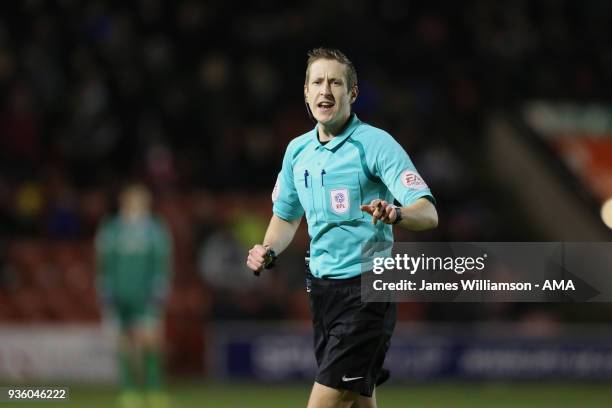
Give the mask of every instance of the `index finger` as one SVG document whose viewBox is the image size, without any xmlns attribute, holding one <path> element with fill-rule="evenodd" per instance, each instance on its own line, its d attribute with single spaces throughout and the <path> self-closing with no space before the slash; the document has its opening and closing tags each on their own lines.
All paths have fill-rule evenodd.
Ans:
<svg viewBox="0 0 612 408">
<path fill-rule="evenodd" d="M 362 204 L 360 207 L 361 210 L 364 211 L 368 212 L 370 215 L 374 212 L 376 207 L 375 207 L 371 204 Z"/>
</svg>

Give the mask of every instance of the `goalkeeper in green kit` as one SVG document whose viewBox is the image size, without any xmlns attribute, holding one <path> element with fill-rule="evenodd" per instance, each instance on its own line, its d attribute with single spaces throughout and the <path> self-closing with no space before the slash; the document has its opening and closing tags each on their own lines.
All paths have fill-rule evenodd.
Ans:
<svg viewBox="0 0 612 408">
<path fill-rule="evenodd" d="M 121 391 L 119 402 L 121 408 L 168 408 L 168 400 L 162 389 L 162 358 L 161 351 L 163 310 L 169 289 L 171 254 L 171 239 L 163 223 L 151 214 L 151 194 L 147 188 L 139 184 L 132 184 L 123 189 L 119 197 L 119 215 L 104 221 L 96 236 L 97 274 L 98 278 L 97 284 L 100 302 L 118 321 L 120 332 L 118 346 L 118 363 Z M 140 378 L 144 384 L 144 395 L 141 391 Z"/>
</svg>

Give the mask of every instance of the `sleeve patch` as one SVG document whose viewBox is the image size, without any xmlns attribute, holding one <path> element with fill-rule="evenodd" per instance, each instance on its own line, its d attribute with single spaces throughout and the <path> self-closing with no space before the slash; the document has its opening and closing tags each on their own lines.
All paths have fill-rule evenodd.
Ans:
<svg viewBox="0 0 612 408">
<path fill-rule="evenodd" d="M 271 195 L 272 201 L 273 203 L 276 202 L 279 196 L 280 192 L 280 184 L 278 178 L 278 176 L 275 184 Z"/>
<path fill-rule="evenodd" d="M 406 188 L 419 190 L 428 188 L 427 184 L 424 181 L 419 174 L 411 170 L 405 170 L 401 175 L 401 182 Z"/>
</svg>

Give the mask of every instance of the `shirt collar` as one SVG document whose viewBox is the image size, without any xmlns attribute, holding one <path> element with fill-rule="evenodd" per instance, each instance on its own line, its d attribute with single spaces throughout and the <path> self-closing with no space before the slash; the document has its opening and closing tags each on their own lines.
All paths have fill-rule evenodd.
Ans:
<svg viewBox="0 0 612 408">
<path fill-rule="evenodd" d="M 347 139 L 355 130 L 362 122 L 357 118 L 356 114 L 352 113 L 347 122 L 344 128 L 341 133 L 332 138 L 329 142 L 324 145 L 321 144 L 318 138 L 318 123 L 313 130 L 313 134 L 316 142 L 319 146 L 328 150 L 333 150 Z"/>
</svg>

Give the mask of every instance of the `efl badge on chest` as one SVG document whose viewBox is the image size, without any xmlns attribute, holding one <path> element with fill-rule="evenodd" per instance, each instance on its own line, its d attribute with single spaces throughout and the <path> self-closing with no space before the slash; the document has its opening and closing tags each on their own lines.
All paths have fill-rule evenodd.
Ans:
<svg viewBox="0 0 612 408">
<path fill-rule="evenodd" d="M 349 210 L 350 206 L 349 192 L 347 188 L 343 189 L 335 189 L 330 191 L 330 200 L 332 211 L 338 214 L 344 214 Z"/>
</svg>

